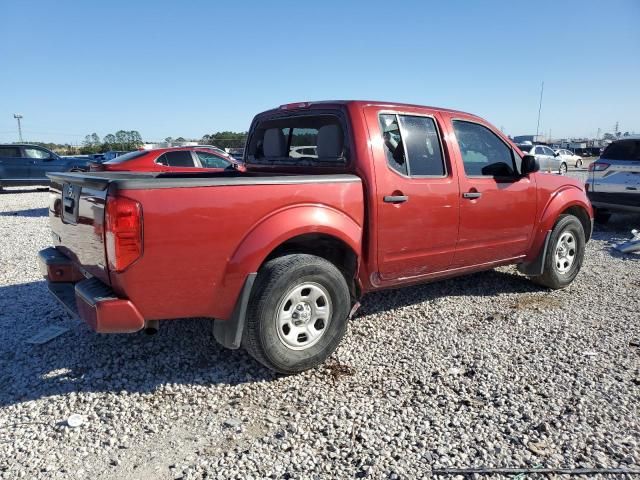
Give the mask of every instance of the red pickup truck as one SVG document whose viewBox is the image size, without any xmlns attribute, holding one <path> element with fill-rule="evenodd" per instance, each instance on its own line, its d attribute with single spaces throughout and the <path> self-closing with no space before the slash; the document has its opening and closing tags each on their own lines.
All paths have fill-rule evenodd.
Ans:
<svg viewBox="0 0 640 480">
<path fill-rule="evenodd" d="M 460 111 L 403 104 L 359 101 L 331 101 L 284 105 L 257 115 L 251 124 L 244 157 L 247 170 L 194 174 L 121 172 L 51 173 L 50 218 L 54 246 L 40 252 L 40 261 L 51 293 L 98 332 L 156 331 L 160 320 L 193 317 L 211 318 L 215 338 L 227 348 L 245 347 L 254 358 L 277 372 L 294 373 L 313 367 L 324 361 L 337 347 L 362 294 L 513 264 L 540 285 L 555 289 L 567 286 L 578 275 L 592 230 L 593 212 L 581 182 L 566 177 L 540 172 L 534 157 L 523 155 L 511 141 L 483 119 Z"/>
</svg>

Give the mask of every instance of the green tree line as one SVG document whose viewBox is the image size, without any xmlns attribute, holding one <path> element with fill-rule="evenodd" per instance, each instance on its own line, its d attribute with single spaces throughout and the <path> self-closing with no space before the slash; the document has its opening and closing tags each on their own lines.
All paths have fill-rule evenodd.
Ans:
<svg viewBox="0 0 640 480">
<path fill-rule="evenodd" d="M 86 136 L 80 151 L 81 154 L 87 154 L 100 153 L 112 150 L 129 151 L 137 149 L 143 145 L 143 141 L 140 133 L 136 130 L 124 131 L 126 130 L 120 130 L 113 134 L 106 134 L 102 140 L 95 132 Z"/>
</svg>

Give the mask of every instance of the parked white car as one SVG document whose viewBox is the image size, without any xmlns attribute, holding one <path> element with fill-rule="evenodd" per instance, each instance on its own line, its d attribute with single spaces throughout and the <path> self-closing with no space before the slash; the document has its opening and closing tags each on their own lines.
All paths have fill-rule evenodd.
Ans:
<svg viewBox="0 0 640 480">
<path fill-rule="evenodd" d="M 582 167 L 583 163 L 582 157 L 568 150 L 564 149 L 556 149 L 554 153 L 558 154 L 562 161 L 566 163 L 567 165 L 571 164 L 578 168 Z"/>
<path fill-rule="evenodd" d="M 568 167 L 567 161 L 565 161 L 549 147 L 543 145 L 523 144 L 518 144 L 518 147 L 523 153 L 535 156 L 540 166 L 540 171 L 558 173 L 562 175 L 566 174 Z"/>
</svg>

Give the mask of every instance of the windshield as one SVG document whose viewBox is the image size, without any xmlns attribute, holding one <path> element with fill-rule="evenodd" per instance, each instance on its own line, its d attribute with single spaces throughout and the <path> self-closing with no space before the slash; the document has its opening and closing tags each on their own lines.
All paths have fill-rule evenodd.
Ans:
<svg viewBox="0 0 640 480">
<path fill-rule="evenodd" d="M 268 119 L 258 122 L 255 126 L 249 142 L 247 156 L 247 163 L 274 165 L 314 166 L 341 166 L 346 164 L 345 148 L 344 141 L 345 136 L 340 120 L 336 115 L 326 114 L 308 114 L 282 118 Z"/>
<path fill-rule="evenodd" d="M 533 146 L 534 145 L 518 145 L 518 148 L 524 153 L 529 153 L 531 150 Z"/>
<path fill-rule="evenodd" d="M 149 151 L 142 150 L 140 151 L 136 151 L 121 155 L 113 159 L 103 162 L 106 164 L 111 164 L 109 165 L 118 164 L 130 160 L 135 159 L 148 154 Z"/>
<path fill-rule="evenodd" d="M 635 139 L 633 140 L 624 140 L 616 141 L 608 145 L 601 156 L 604 159 L 617 160 L 640 161 L 640 139 Z"/>
</svg>

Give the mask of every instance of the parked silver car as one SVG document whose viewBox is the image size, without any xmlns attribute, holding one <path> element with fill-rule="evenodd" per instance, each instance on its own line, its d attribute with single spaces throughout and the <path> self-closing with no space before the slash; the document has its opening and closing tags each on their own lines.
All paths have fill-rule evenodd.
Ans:
<svg viewBox="0 0 640 480">
<path fill-rule="evenodd" d="M 600 158 L 589 166 L 589 173 L 585 186 L 589 198 L 596 211 L 596 222 L 605 223 L 609 218 L 612 212 L 635 212 L 640 213 L 640 137 L 627 137 L 616 141 L 607 146 Z"/>
<path fill-rule="evenodd" d="M 581 156 L 577 155 L 569 150 L 565 149 L 556 149 L 554 152 L 559 155 L 560 159 L 568 165 L 569 164 L 575 165 L 576 169 L 582 167 L 583 163 L 583 159 Z"/>
<path fill-rule="evenodd" d="M 535 156 L 540 166 L 540 171 L 547 172 L 551 172 L 565 174 L 568 168 L 566 161 L 563 160 L 560 155 L 555 153 L 551 148 L 543 145 L 523 144 L 518 144 L 518 147 L 523 153 Z"/>
</svg>

